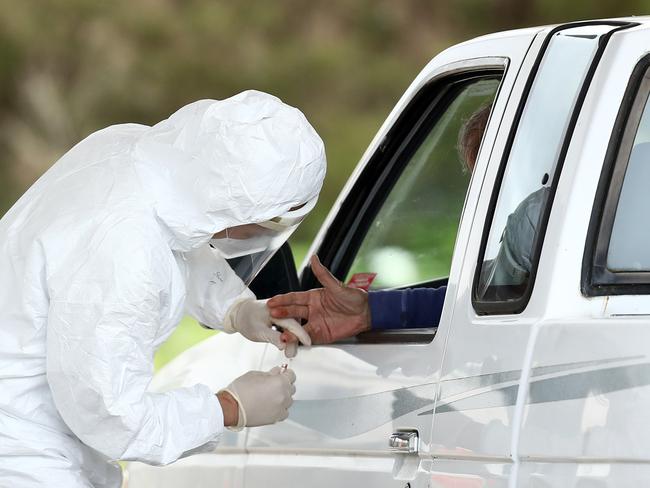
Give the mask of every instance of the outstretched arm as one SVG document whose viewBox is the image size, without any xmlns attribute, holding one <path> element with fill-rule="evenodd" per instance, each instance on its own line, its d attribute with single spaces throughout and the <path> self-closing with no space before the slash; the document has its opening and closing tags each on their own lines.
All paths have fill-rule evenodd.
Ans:
<svg viewBox="0 0 650 488">
<path fill-rule="evenodd" d="M 334 277 L 320 261 L 317 256 L 312 256 L 311 261 L 312 272 L 324 287 L 303 292 L 295 292 L 277 296 L 269 300 L 267 304 L 273 317 L 280 318 L 292 317 L 307 320 L 305 328 L 311 337 L 314 344 L 328 344 L 346 338 L 351 337 L 370 329 L 370 311 L 368 303 L 368 294 L 363 290 L 347 287 Z M 283 339 L 289 342 L 293 340 L 289 334 L 285 333 Z"/>
<path fill-rule="evenodd" d="M 311 337 L 314 344 L 326 344 L 354 336 L 363 331 L 414 328 L 430 328 L 438 326 L 445 297 L 446 287 L 377 291 L 367 293 L 361 290 L 345 286 L 334 277 L 320 262 L 314 255 L 311 261 L 312 269 L 323 288 L 280 295 L 269 300 L 268 305 L 274 317 L 292 317 L 307 320 L 305 328 Z M 281 339 L 289 343 L 297 341 L 292 335 L 286 331 Z"/>
</svg>

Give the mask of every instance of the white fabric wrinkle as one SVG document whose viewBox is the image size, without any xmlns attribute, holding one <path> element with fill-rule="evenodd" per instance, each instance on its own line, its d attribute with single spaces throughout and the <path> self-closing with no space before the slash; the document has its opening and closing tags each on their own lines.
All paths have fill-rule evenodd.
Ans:
<svg viewBox="0 0 650 488">
<path fill-rule="evenodd" d="M 224 207 L 217 204 L 218 212 L 214 212 L 216 200 L 207 198 L 209 206 L 207 215 L 191 212 L 188 216 L 204 223 L 191 226 L 207 234 L 214 234 L 228 227 L 248 223 L 254 218 L 256 222 L 267 220 L 287 211 L 293 205 L 304 203 L 319 193 L 324 175 L 324 165 L 312 168 L 303 161 L 292 161 L 300 144 L 306 145 L 299 139 L 309 139 L 314 155 L 309 159 L 324 161 L 324 153 L 321 141 L 298 110 L 284 108 L 277 99 L 267 100 L 257 92 L 246 92 L 221 102 L 199 101 L 190 109 L 183 110 L 168 119 L 169 123 L 155 126 L 139 142 L 140 157 L 137 166 L 139 173 L 148 163 L 147 151 L 153 149 L 146 144 L 148 139 L 159 140 L 161 131 L 168 138 L 176 139 L 175 148 L 197 155 L 195 170 L 201 173 L 202 193 L 205 186 L 209 187 L 208 195 L 220 195 L 229 194 L 234 200 L 226 216 L 220 210 Z M 158 214 L 177 235 L 177 241 L 173 243 L 174 249 L 186 251 L 204 244 L 207 236 L 189 235 L 173 219 L 168 209 L 158 201 Z M 291 194 L 280 196 L 270 188 L 277 182 L 287 179 L 289 171 L 297 164 L 312 175 L 310 185 L 291 185 Z M 220 137 L 214 137 L 211 132 L 201 132 L 189 148 L 180 136 L 186 126 L 196 123 L 196 118 L 200 118 L 202 130 L 218 127 Z M 282 124 L 300 128 L 305 137 L 296 137 L 295 130 L 268 132 L 276 122 L 275 117 L 286 119 Z M 224 166 L 235 172 L 238 191 L 224 191 L 224 182 L 233 182 L 232 175 L 221 171 Z M 142 178 L 144 186 L 150 185 L 148 191 L 159 192 L 156 182 L 147 178 Z M 255 122 L 253 134 L 264 134 L 262 140 L 252 139 L 248 122 Z M 162 193 L 168 195 L 183 184 L 176 180 L 172 186 L 167 181 L 168 191 Z M 212 157 L 219 158 L 225 165 L 211 164 Z M 178 132 L 174 138 L 169 132 L 169 124 Z M 264 108 L 270 111 L 260 117 Z M 299 179 L 304 181 L 304 176 L 297 175 Z M 235 103 L 246 100 L 246 104 Z M 210 167 L 215 171 L 205 171 Z"/>
</svg>

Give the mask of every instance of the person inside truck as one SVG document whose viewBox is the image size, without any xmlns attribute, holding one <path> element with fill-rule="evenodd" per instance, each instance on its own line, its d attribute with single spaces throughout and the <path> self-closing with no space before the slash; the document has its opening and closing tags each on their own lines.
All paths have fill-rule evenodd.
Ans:
<svg viewBox="0 0 650 488">
<path fill-rule="evenodd" d="M 306 321 L 304 328 L 309 334 L 313 344 L 327 344 L 348 338 L 369 330 L 387 330 L 438 327 L 447 287 L 365 291 L 347 286 L 337 279 L 320 261 L 317 256 L 312 256 L 310 263 L 313 273 L 323 287 L 302 292 L 295 292 L 273 297 L 267 303 L 272 317 L 280 318 L 292 317 Z M 499 299 L 507 299 L 507 295 L 526 282 L 531 266 L 530 252 L 541 210 L 548 194 L 548 188 L 544 186 L 526 197 L 508 218 L 502 237 L 499 251 L 495 258 L 486 262 L 480 281 L 483 292 L 495 290 Z M 481 141 L 488 121 L 492 103 L 479 107 L 466 121 L 459 132 L 457 147 L 461 162 L 468 173 L 473 171 Z M 285 331 L 281 339 L 289 343 L 298 341 L 290 332 Z"/>
<path fill-rule="evenodd" d="M 497 254 L 494 259 L 485 261 L 481 273 L 479 283 L 478 294 L 481 299 L 488 299 L 494 301 L 504 301 L 521 297 L 527 285 L 532 263 L 532 256 L 533 242 L 537 233 L 538 221 L 550 191 L 548 187 L 543 186 L 527 196 L 508 217 Z"/>
</svg>

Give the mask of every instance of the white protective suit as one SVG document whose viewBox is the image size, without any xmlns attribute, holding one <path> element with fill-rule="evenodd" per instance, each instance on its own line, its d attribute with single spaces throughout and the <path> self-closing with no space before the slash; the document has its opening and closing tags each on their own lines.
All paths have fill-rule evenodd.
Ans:
<svg viewBox="0 0 650 488">
<path fill-rule="evenodd" d="M 114 459 L 137 460 L 153 464 L 168 464 L 191 451 L 211 449 L 223 429 L 223 416 L 216 394 L 203 384 L 156 394 L 146 392 L 153 372 L 153 353 L 170 335 L 185 312 L 208 326 L 219 327 L 230 304 L 253 295 L 208 244 L 213 234 L 231 226 L 266 221 L 318 196 L 326 170 L 323 143 L 301 112 L 264 93 L 248 91 L 223 101 L 205 100 L 192 103 L 153 127 L 134 124 L 117 125 L 95 132 L 69 151 L 25 193 L 0 222 L 0 487 L 119 487 L 122 474 Z"/>
</svg>

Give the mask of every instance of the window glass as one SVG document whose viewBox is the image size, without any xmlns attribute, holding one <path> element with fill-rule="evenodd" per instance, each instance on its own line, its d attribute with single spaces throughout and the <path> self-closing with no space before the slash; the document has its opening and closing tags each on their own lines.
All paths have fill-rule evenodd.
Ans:
<svg viewBox="0 0 650 488">
<path fill-rule="evenodd" d="M 607 257 L 607 269 L 616 272 L 650 271 L 650 228 L 647 216 L 650 205 L 650 112 L 649 105 L 646 99 L 645 106 L 633 144 L 628 161 L 615 216 Z"/>
<path fill-rule="evenodd" d="M 472 166 L 500 80 L 493 77 L 472 80 L 455 88 L 451 100 L 442 114 L 435 112 L 436 124 L 429 123 L 424 133 L 417 138 L 420 142 L 417 150 L 406 153 L 412 155 L 383 204 L 365 237 L 351 268 L 348 279 L 356 273 L 369 272 L 377 274 L 371 288 L 376 289 L 408 285 L 448 276 L 455 239 Z"/>
<path fill-rule="evenodd" d="M 522 298 L 528 290 L 536 239 L 549 195 L 555 169 L 576 101 L 599 43 L 599 35 L 612 27 L 592 27 L 586 28 L 574 28 L 558 32 L 551 39 L 532 84 L 509 154 L 484 253 L 475 298 L 481 301 L 505 302 Z"/>
</svg>

